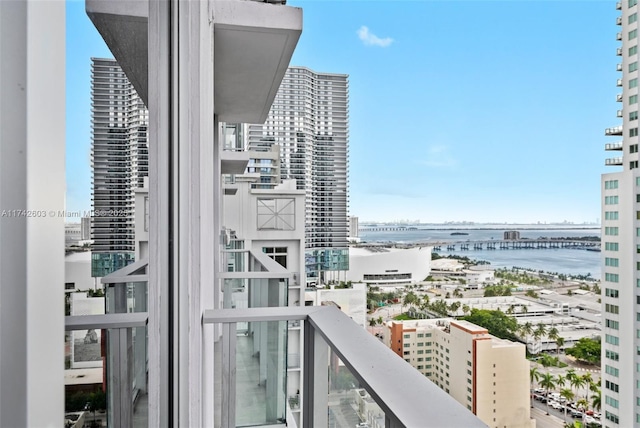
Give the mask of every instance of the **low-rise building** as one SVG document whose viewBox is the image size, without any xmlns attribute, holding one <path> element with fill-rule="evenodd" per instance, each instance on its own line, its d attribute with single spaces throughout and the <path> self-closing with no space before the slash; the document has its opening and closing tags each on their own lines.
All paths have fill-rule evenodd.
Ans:
<svg viewBox="0 0 640 428">
<path fill-rule="evenodd" d="M 441 319 L 400 321 L 389 321 L 386 326 L 388 330 L 384 335 L 384 341 L 393 351 L 474 413 L 490 427 L 531 428 L 535 427 L 535 421 L 530 418 L 529 375 L 529 364 L 523 344 L 497 338 L 490 335 L 486 329 L 466 321 L 445 318 Z"/>
<path fill-rule="evenodd" d="M 349 253 L 349 269 L 346 274 L 346 280 L 356 282 L 363 282 L 370 285 L 401 286 L 412 284 L 422 281 L 430 274 L 431 251 L 433 247 L 418 247 L 403 249 L 378 246 L 370 246 L 366 247 L 351 247 Z"/>
</svg>

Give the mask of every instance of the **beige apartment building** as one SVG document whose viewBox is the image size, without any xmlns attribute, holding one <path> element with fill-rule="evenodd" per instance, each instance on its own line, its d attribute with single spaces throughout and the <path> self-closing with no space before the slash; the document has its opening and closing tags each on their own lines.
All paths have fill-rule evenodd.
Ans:
<svg viewBox="0 0 640 428">
<path fill-rule="evenodd" d="M 392 350 L 475 414 L 485 423 L 491 427 L 502 428 L 535 428 L 535 420 L 530 418 L 529 373 L 529 365 L 523 344 L 497 338 L 489 334 L 486 329 L 466 321 L 445 318 L 427 320 L 393 321 L 387 323 L 384 341 Z"/>
</svg>

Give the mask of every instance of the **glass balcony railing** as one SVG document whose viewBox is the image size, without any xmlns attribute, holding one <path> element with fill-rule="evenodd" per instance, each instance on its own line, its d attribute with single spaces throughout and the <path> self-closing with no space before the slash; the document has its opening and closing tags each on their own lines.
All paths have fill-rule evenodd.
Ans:
<svg viewBox="0 0 640 428">
<path fill-rule="evenodd" d="M 615 158 L 609 158 L 605 160 L 605 165 L 608 166 L 621 166 L 623 163 L 623 158 L 621 157 L 617 157 Z"/>
<path fill-rule="evenodd" d="M 622 126 L 617 126 L 615 127 L 606 128 L 605 130 L 605 136 L 617 136 L 622 135 Z"/>
<path fill-rule="evenodd" d="M 114 314 L 71 316 L 66 317 L 65 326 L 70 346 L 66 347 L 68 353 L 65 365 L 65 427 L 95 426 L 100 427 L 128 427 L 139 428 L 148 427 L 147 338 L 147 313 L 122 313 Z"/>
<path fill-rule="evenodd" d="M 203 323 L 219 325 L 222 333 L 216 343 L 216 359 L 223 375 L 216 378 L 216 398 L 214 406 L 218 426 L 231 427 L 251 425 L 298 426 L 292 414 L 301 411 L 300 423 L 305 427 L 352 427 L 363 423 L 372 428 L 465 426 L 470 428 L 486 426 L 475 415 L 397 356 L 387 347 L 335 307 L 301 307 L 205 310 Z M 304 388 L 296 394 L 282 395 L 283 387 L 286 383 L 286 368 L 295 354 L 282 354 L 280 335 L 284 329 L 283 321 L 300 321 L 304 330 L 304 354 L 299 356 Z M 257 337 L 255 333 L 244 334 L 237 327 L 242 324 L 255 325 L 275 323 L 270 335 Z M 263 375 L 261 371 L 263 366 L 268 371 Z"/>
<path fill-rule="evenodd" d="M 623 150 L 623 142 L 621 141 L 618 142 L 605 144 L 605 150 L 610 151 L 616 151 Z"/>
</svg>

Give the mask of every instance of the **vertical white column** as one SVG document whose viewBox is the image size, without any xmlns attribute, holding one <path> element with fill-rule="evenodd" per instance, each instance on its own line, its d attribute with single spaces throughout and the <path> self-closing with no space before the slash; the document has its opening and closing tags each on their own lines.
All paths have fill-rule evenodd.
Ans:
<svg viewBox="0 0 640 428">
<path fill-rule="evenodd" d="M 211 306 L 213 302 L 216 221 L 215 176 L 219 171 L 215 166 L 215 149 L 213 98 L 213 19 L 208 2 L 159 1 L 150 2 L 149 29 L 149 96 L 151 143 L 150 162 L 150 203 L 154 214 L 150 231 L 150 308 L 149 355 L 158 355 L 150 365 L 150 380 L 156 373 L 158 381 L 150 382 L 150 403 L 157 395 L 159 406 L 166 405 L 168 410 L 150 409 L 150 425 L 213 426 L 213 358 L 213 337 L 206 336 L 202 323 L 202 308 Z M 160 383 L 167 380 L 166 388 Z"/>
<path fill-rule="evenodd" d="M 0 284 L 0 426 L 57 426 L 63 418 L 64 314 L 61 307 L 51 303 L 62 300 L 64 283 L 65 100 L 65 2 L 34 2 L 3 1 L 0 5 L 0 214 Z"/>
<path fill-rule="evenodd" d="M 307 319 L 304 323 L 304 357 L 303 388 L 304 400 L 303 405 L 302 424 L 303 428 L 327 426 L 328 422 L 328 373 L 329 347 L 320 334 L 315 329 Z"/>
</svg>

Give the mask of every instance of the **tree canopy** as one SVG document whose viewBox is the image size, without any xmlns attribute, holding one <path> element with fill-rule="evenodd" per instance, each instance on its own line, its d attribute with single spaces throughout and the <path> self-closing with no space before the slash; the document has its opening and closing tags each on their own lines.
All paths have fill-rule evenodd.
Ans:
<svg viewBox="0 0 640 428">
<path fill-rule="evenodd" d="M 565 353 L 574 357 L 578 360 L 588 363 L 595 364 L 599 364 L 601 355 L 601 343 L 599 338 L 595 339 L 587 338 L 582 338 L 577 341 L 574 346 L 565 350 Z"/>
<path fill-rule="evenodd" d="M 504 313 L 498 310 L 493 310 L 475 309 L 471 309 L 471 314 L 461 318 L 479 326 L 484 327 L 493 335 L 502 339 L 517 340 L 516 333 L 518 330 L 518 324 L 515 318 Z"/>
</svg>

